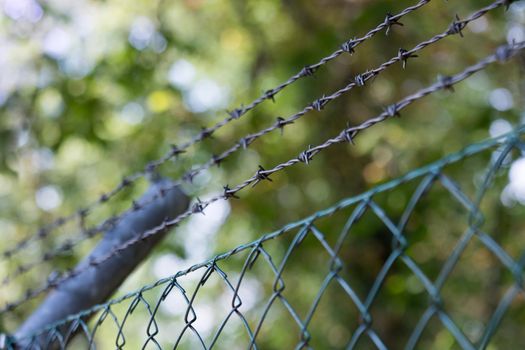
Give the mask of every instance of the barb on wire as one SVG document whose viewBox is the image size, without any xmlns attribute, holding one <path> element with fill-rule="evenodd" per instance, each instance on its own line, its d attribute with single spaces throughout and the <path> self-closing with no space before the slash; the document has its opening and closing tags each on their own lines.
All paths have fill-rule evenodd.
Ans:
<svg viewBox="0 0 525 350">
<path fill-rule="evenodd" d="M 523 290 L 522 274 L 525 266 L 525 254 L 517 260 L 511 257 L 504 247 L 481 229 L 479 219 L 469 220 L 467 229 L 446 259 L 435 281 L 431 280 L 420 264 L 405 251 L 410 245 L 407 237 L 407 223 L 422 198 L 434 187 L 440 184 L 450 196 L 450 200 L 463 206 L 473 218 L 483 217 L 479 204 L 501 166 L 509 151 L 519 146 L 517 137 L 525 133 L 525 125 L 510 133 L 475 144 L 421 168 L 413 170 L 399 178 L 378 186 L 364 193 L 341 201 L 304 219 L 290 223 L 276 231 L 262 235 L 259 239 L 238 246 L 226 252 L 117 298 L 70 316 L 22 338 L 7 336 L 7 349 L 33 349 L 44 342 L 67 344 L 77 331 L 92 345 L 105 322 L 116 327 L 116 347 L 121 348 L 126 345 L 125 324 L 139 304 L 145 307 L 149 321 L 143 348 L 161 336 L 156 317 L 161 305 L 171 295 L 182 297 L 184 305 L 179 327 L 169 326 L 170 335 L 177 334 L 169 348 L 178 349 L 186 332 L 190 332 L 198 338 L 204 349 L 212 348 L 227 326 L 234 327 L 229 321 L 232 317 L 239 317 L 241 329 L 246 330 L 248 337 L 244 341 L 250 349 L 257 349 L 264 336 L 261 331 L 262 325 L 268 322 L 266 316 L 276 303 L 282 303 L 284 315 L 290 315 L 291 325 L 296 324 L 299 336 L 297 349 L 307 348 L 312 345 L 313 330 L 312 319 L 329 287 L 334 284 L 342 287 L 342 302 L 349 303 L 356 311 L 360 321 L 350 332 L 345 348 L 356 349 L 361 338 L 368 337 L 378 348 L 387 349 L 386 339 L 379 336 L 371 309 L 378 303 L 378 296 L 395 263 L 402 263 L 423 287 L 422 293 L 428 295 L 426 310 L 419 318 L 404 348 L 413 350 L 420 342 L 431 318 L 435 315 L 462 349 L 474 349 L 472 341 L 466 336 L 445 307 L 441 290 L 453 271 L 469 243 L 475 240 L 492 253 L 500 266 L 512 274 L 513 283 L 499 300 L 479 338 L 479 348 L 486 348 L 493 337 L 511 303 Z M 376 217 L 391 235 L 393 244 L 388 256 L 365 295 L 356 292 L 353 285 L 344 275 L 343 249 L 356 222 L 362 218 L 365 211 Z M 307 312 L 298 312 L 294 304 L 295 295 L 285 293 L 288 283 L 284 270 L 306 237 L 310 237 L 324 263 L 318 266 L 325 277 L 321 282 Z M 495 162 L 491 162 L 473 201 L 453 179 L 445 174 L 445 167 L 497 147 L 504 150 Z M 193 324 L 199 319 L 198 298 L 207 287 L 217 289 L 217 284 L 210 286 L 208 282 L 213 274 L 231 296 L 228 313 L 213 320 L 217 330 L 212 338 L 204 336 Z M 242 308 L 243 300 L 240 290 L 255 265 L 270 269 L 270 289 L 262 293 L 263 297 L 255 305 L 261 305 L 263 312 L 258 308 L 255 325 L 247 322 L 248 316 L 256 307 Z M 404 183 L 417 183 L 416 188 L 397 223 L 376 200 L 377 195 L 393 191 Z M 339 232 L 335 243 L 329 242 L 317 224 L 319 220 L 352 207 L 345 226 Z M 278 266 L 274 262 L 276 257 L 267 250 L 270 242 L 286 236 L 293 237 Z M 223 265 L 233 257 L 241 262 L 239 274 L 226 274 Z M 200 274 L 191 292 L 181 285 L 182 276 Z M 128 310 L 123 316 L 114 312 L 117 306 Z M 153 298 L 144 297 L 151 291 L 156 291 Z M 86 323 L 91 316 L 93 323 Z"/>
<path fill-rule="evenodd" d="M 0 314 L 10 311 L 29 300 L 61 284 L 89 268 L 95 268 L 116 254 L 145 239 L 169 228 L 175 227 L 182 221 L 195 213 L 192 208 L 172 219 L 167 219 L 160 225 L 143 233 L 121 245 L 108 254 L 95 261 L 91 264 L 82 268 L 68 270 L 51 285 L 48 283 L 34 290 L 28 290 L 25 297 L 13 302 L 8 303 L 1 309 Z M 525 41 L 501 46 L 495 53 L 466 68 L 461 72 L 451 77 L 446 85 L 439 81 L 410 95 L 395 103 L 397 112 L 417 101 L 429 95 L 441 90 L 449 89 L 451 85 L 455 85 L 496 62 L 504 62 L 525 48 Z M 393 117 L 392 113 L 385 111 L 375 117 L 367 120 L 361 124 L 344 129 L 336 136 L 314 147 L 309 147 L 306 158 L 310 161 L 319 153 L 336 144 L 348 142 L 349 134 L 352 141 L 362 131 Z M 234 187 L 224 186 L 224 193 L 201 202 L 204 208 L 219 200 L 227 200 L 233 197 L 240 191 L 256 182 L 260 181 L 260 169 L 254 175 Z M 300 156 L 293 158 L 270 169 L 264 170 L 264 175 L 269 176 L 282 170 L 300 163 L 306 163 L 302 158 L 303 152 Z"/>
<path fill-rule="evenodd" d="M 397 55 L 377 67 L 359 75 L 351 83 L 327 96 L 324 95 L 301 110 L 287 118 L 278 117 L 276 123 L 255 133 L 246 135 L 231 147 L 219 155 L 213 155 L 209 161 L 194 167 L 184 174 L 181 181 L 176 181 L 168 188 L 164 188 L 160 190 L 168 191 L 185 181 L 191 183 L 197 175 L 213 166 L 218 166 L 227 158 L 236 152 L 247 148 L 255 140 L 277 129 L 283 132 L 284 128 L 313 110 L 320 111 L 330 102 L 349 92 L 354 88 L 364 86 L 367 81 L 377 76 L 389 67 L 397 63 L 402 62 L 404 68 L 407 59 L 418 57 L 416 53 L 437 42 L 456 33 L 447 30 L 425 41 L 421 42 L 410 50 L 400 49 Z M 86 237 L 90 237 L 111 225 L 115 225 L 126 213 L 115 216 L 90 230 L 86 230 L 86 234 L 73 241 L 73 246 L 81 242 Z M 477 11 L 464 20 L 461 25 L 465 27 L 471 22 L 488 12 L 503 5 L 504 1 L 500 0 Z M 12 274 L 5 277 L 2 282 L 4 286 L 18 276 L 39 265 L 41 261 L 35 261 L 26 264 Z M 314 153 L 310 150 L 305 150 L 299 157 L 300 161 L 308 164 Z M 66 247 L 61 246 L 47 254 L 52 257 L 59 255 L 70 250 L 71 246 Z M 393 116 L 400 116 L 398 107 L 394 104 L 384 110 Z M 344 138 L 349 142 L 353 143 L 353 134 L 345 133 Z M 502 56 L 506 53 L 502 52 L 497 54 Z M 453 86 L 449 85 L 448 89 L 451 90 Z M 151 200 L 158 198 L 154 195 Z M 132 207 L 130 211 L 136 209 Z"/>
<path fill-rule="evenodd" d="M 400 26 L 404 26 L 404 24 L 400 22 L 398 18 L 396 18 L 390 13 L 388 13 L 385 19 L 384 23 L 387 29 L 386 30 L 386 34 L 388 35 L 391 29 L 394 25 Z"/>
<path fill-rule="evenodd" d="M 517 1 L 518 0 L 505 0 L 504 3 L 505 9 L 508 10 L 511 4 Z"/>
<path fill-rule="evenodd" d="M 466 27 L 465 22 L 461 21 L 458 15 L 456 13 L 455 19 L 452 23 L 448 31 L 452 34 L 458 34 L 463 38 L 464 36 L 462 32 L 462 30 Z"/>
<path fill-rule="evenodd" d="M 404 68 L 405 70 L 408 59 L 413 58 L 417 58 L 418 56 L 402 48 L 400 50 L 399 48 L 398 56 L 399 60 L 402 62 L 403 70 Z"/>
<path fill-rule="evenodd" d="M 345 52 L 354 52 L 355 48 L 361 44 L 386 28 L 387 35 L 392 25 L 400 25 L 399 20 L 403 17 L 417 10 L 430 2 L 432 0 L 421 0 L 412 6 L 406 8 L 397 14 L 393 15 L 389 14 L 385 20 L 376 27 L 360 38 L 355 38 L 342 44 L 341 48 L 326 56 L 316 63 L 307 66 L 290 78 L 276 87 L 266 91 L 259 97 L 246 106 L 243 105 L 228 112 L 228 117 L 207 128 L 203 128 L 201 132 L 188 141 L 180 145 L 171 145 L 170 150 L 160 158 L 149 162 L 142 170 L 124 178 L 118 186 L 111 190 L 102 194 L 99 198 L 86 206 L 67 216 L 60 217 L 56 219 L 51 223 L 40 229 L 36 234 L 28 236 L 18 242 L 12 247 L 0 253 L 0 258 L 7 259 L 17 252 L 26 248 L 31 242 L 40 240 L 46 238 L 50 233 L 68 222 L 78 219 L 82 220 L 98 206 L 108 201 L 119 193 L 124 189 L 131 186 L 140 179 L 154 171 L 163 164 L 173 159 L 190 147 L 210 137 L 215 132 L 232 121 L 240 118 L 266 100 L 273 100 L 277 94 L 300 79 L 314 74 L 317 69 L 338 57 Z"/>
</svg>

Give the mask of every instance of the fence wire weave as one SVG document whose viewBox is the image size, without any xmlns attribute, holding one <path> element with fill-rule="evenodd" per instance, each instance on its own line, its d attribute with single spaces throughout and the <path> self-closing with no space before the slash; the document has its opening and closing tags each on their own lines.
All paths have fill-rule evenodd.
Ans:
<svg viewBox="0 0 525 350">
<path fill-rule="evenodd" d="M 432 0 L 420 0 L 414 5 L 406 8 L 394 15 L 388 13 L 382 22 L 361 37 L 355 37 L 343 43 L 339 49 L 322 58 L 316 63 L 304 67 L 297 73 L 276 87 L 267 90 L 259 97 L 248 104 L 233 109 L 229 112 L 227 117 L 212 126 L 202 128 L 202 131 L 185 143 L 178 145 L 172 145 L 170 150 L 160 158 L 149 162 L 145 165 L 143 170 L 127 176 L 115 187 L 108 191 L 101 194 L 95 201 L 77 210 L 72 214 L 55 219 L 52 223 L 40 228 L 37 232 L 22 239 L 13 246 L 0 253 L 0 259 L 7 259 L 25 249 L 33 242 L 44 239 L 54 231 L 71 221 L 78 220 L 81 231 L 83 235 L 79 240 L 66 242 L 60 251 L 53 255 L 66 251 L 79 242 L 111 228 L 117 218 L 108 219 L 102 224 L 90 229 L 83 229 L 82 224 L 88 215 L 97 207 L 109 201 L 123 190 L 132 186 L 139 180 L 169 161 L 173 160 L 179 155 L 192 146 L 210 137 L 217 131 L 231 122 L 240 118 L 265 101 L 270 100 L 274 101 L 277 94 L 300 79 L 313 76 L 318 69 L 345 53 L 353 54 L 358 46 L 383 30 L 387 35 L 393 25 L 401 25 L 400 19 L 428 4 Z M 191 181 L 193 177 L 204 169 L 193 170 L 185 176 L 185 181 Z M 215 158 L 207 167 L 217 164 L 223 159 Z M 499 0 L 497 7 L 507 4 L 509 0 Z M 28 267 L 21 267 L 18 274 L 28 272 Z M 283 123 L 281 128 L 287 124 Z"/>
<path fill-rule="evenodd" d="M 375 328 L 372 310 L 389 276 L 397 265 L 403 265 L 420 284 L 428 298 L 428 302 L 405 344 L 405 349 L 415 349 L 424 339 L 425 330 L 432 320 L 438 320 L 461 349 L 486 349 L 495 334 L 512 302 L 520 295 L 524 297 L 523 275 L 525 264 L 525 250 L 514 259 L 497 240 L 483 228 L 486 213 L 482 209 L 482 201 L 502 169 L 507 168 L 514 155 L 525 157 L 525 125 L 511 133 L 476 144 L 355 197 L 346 199 L 305 219 L 290 224 L 253 242 L 239 246 L 227 252 L 128 294 L 70 317 L 41 331 L 28 339 L 19 340 L 18 347 L 8 338 L 7 349 L 18 349 L 22 341 L 26 349 L 64 349 L 75 333 L 83 340 L 78 342 L 90 349 L 96 348 L 102 329 L 106 326 L 113 329 L 112 334 L 115 348 L 120 349 L 130 346 L 139 348 L 134 330 L 128 326 L 141 308 L 147 319 L 140 330 L 143 349 L 186 348 L 222 348 L 221 339 L 231 337 L 228 328 L 234 326 L 244 336 L 235 339 L 235 348 L 259 349 L 268 347 L 266 337 L 273 337 L 268 327 L 287 327 L 294 336 L 297 349 L 312 348 L 315 341 L 310 329 L 318 314 L 319 307 L 331 287 L 336 284 L 346 298 L 337 299 L 338 308 L 350 303 L 355 309 L 358 322 L 345 342 L 346 349 L 363 348 L 363 342 L 367 341 L 371 348 L 388 349 L 389 345 Z M 512 281 L 488 319 L 482 333 L 475 339 L 470 339 L 454 319 L 442 295 L 442 291 L 466 249 L 474 241 L 488 251 L 511 277 Z M 412 239 L 407 224 L 423 200 L 437 185 L 445 191 L 452 204 L 458 204 L 465 209 L 465 230 L 443 263 L 437 277 L 432 279 L 409 253 Z M 359 293 L 349 277 L 353 274 L 342 253 L 358 222 L 366 213 L 378 219 L 391 241 L 390 249 L 373 281 L 365 293 Z M 290 261 L 306 240 L 313 242 L 316 256 L 326 256 L 325 263 L 315 268 L 323 271 L 323 277 L 316 286 L 297 286 L 301 289 L 315 287 L 313 297 L 305 312 L 296 308 L 296 295 L 285 292 L 293 286 L 286 274 Z M 466 163 L 469 159 L 490 151 L 492 155 L 474 194 L 470 197 L 459 183 L 444 172 L 449 165 Z M 230 298 L 223 301 L 224 315 L 214 319 L 212 331 L 203 332 L 199 323 L 210 316 L 200 313 L 201 294 L 218 289 L 220 284 Z M 414 190 L 397 221 L 384 209 L 377 197 L 409 183 L 414 184 Z M 262 267 L 271 271 L 267 276 L 268 292 L 256 306 L 247 307 L 249 296 L 243 290 L 253 274 Z M 159 321 L 163 307 L 176 297 L 180 300 L 178 322 L 163 330 Z M 335 213 L 350 213 L 339 235 L 332 232 L 323 232 L 319 224 L 319 220 L 329 220 Z M 287 238 L 290 242 L 284 253 L 272 252 L 268 247 L 273 242 L 286 242 Z M 275 320 L 272 314 L 276 308 L 288 315 L 288 323 L 272 324 Z M 237 270 L 232 273 L 226 272 L 225 264 L 230 261 L 237 261 Z M 192 277 L 195 282 L 191 288 L 185 287 L 184 279 Z M 469 178 L 475 175 L 466 167 Z M 261 281 L 262 275 L 258 274 L 256 278 Z"/>
</svg>

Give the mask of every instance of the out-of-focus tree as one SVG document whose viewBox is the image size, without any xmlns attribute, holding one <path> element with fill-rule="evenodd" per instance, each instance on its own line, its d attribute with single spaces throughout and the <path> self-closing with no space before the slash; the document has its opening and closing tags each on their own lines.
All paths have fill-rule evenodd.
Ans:
<svg viewBox="0 0 525 350">
<path fill-rule="evenodd" d="M 306 65 L 314 63 L 354 36 L 360 36 L 383 21 L 387 12 L 396 13 L 416 1 L 361 0 L 245 1 L 238 0 L 120 1 L 2 0 L 0 18 L 0 225 L 2 251 L 60 215 L 71 213 L 115 186 L 124 176 L 143 169 L 145 164 L 228 115 L 225 111 L 250 102 L 264 91 L 279 84 Z M 160 278 L 309 214 L 343 198 L 355 194 L 490 135 L 498 134 L 524 121 L 523 68 L 518 59 L 511 64 L 493 67 L 457 87 L 454 93 L 442 92 L 407 109 L 402 118 L 390 121 L 364 132 L 353 145 L 336 146 L 319 155 L 309 166 L 299 166 L 272 176 L 272 181 L 240 193 L 241 200 L 215 203 L 204 216 L 195 216 L 184 222 L 128 281 L 123 290 Z M 490 53 L 501 43 L 525 38 L 525 2 L 517 1 L 506 14 L 501 8 L 475 21 L 463 31 L 464 37 L 452 36 L 424 50 L 404 68 L 396 64 L 374 80 L 331 103 L 321 112 L 312 112 L 289 127 L 257 140 L 252 146 L 199 176 L 185 191 L 203 199 L 255 173 L 259 164 L 266 168 L 295 156 L 310 144 L 316 144 L 337 134 L 347 123 L 355 124 L 377 114 L 387 105 L 434 81 L 439 74 L 450 75 Z M 408 48 L 448 28 L 457 13 L 461 18 L 491 2 L 470 0 L 452 2 L 434 1 L 402 20 L 403 26 L 394 26 L 387 37 L 383 32 L 360 46 L 354 55 L 344 54 L 308 78 L 303 79 L 246 115 L 158 169 L 163 176 L 176 178 L 195 164 L 200 164 L 246 134 L 275 123 L 276 117 L 287 117 L 318 98 L 344 86 L 356 76 L 397 55 L 399 48 Z M 51 272 L 75 265 L 96 242 L 90 239 L 69 253 L 41 265 L 0 289 L 0 303 L 23 296 L 26 289 L 42 283 Z M 1 275 L 11 274 L 18 264 L 30 261 L 78 232 L 77 223 L 65 225 L 45 239 L 0 264 Z M 362 249 L 367 257 L 353 267 L 366 282 L 367 265 L 380 264 L 385 241 L 371 238 L 379 230 L 372 221 L 362 223 L 363 240 L 356 243 L 355 255 Z M 88 227 L 123 210 L 148 186 L 145 180 L 97 208 L 87 219 Z M 1 320 L 4 328 L 11 331 L 32 311 L 38 300 L 16 310 Z M 523 214 L 524 194 L 507 190 L 500 205 L 512 206 L 512 215 Z M 433 213 L 414 219 L 418 224 L 440 222 L 439 212 L 447 206 L 437 198 L 427 204 Z M 385 199 L 384 205 L 400 214 L 411 188 L 401 191 L 397 201 Z M 398 314 L 409 313 L 421 300 L 395 299 Z M 464 166 L 451 169 L 453 175 L 471 187 L 473 175 Z M 291 267 L 300 282 L 310 286 L 308 270 L 299 263 Z M 395 342 L 396 317 L 384 320 L 385 337 Z M 445 235 L 426 247 L 451 246 L 458 235 Z M 327 326 L 346 319 L 333 313 L 326 317 Z M 391 297 L 407 286 L 392 284 L 386 288 Z M 461 213 L 446 222 L 452 232 Z M 477 285 L 466 283 L 462 291 L 467 296 Z M 500 224 L 509 217 L 498 211 Z M 348 330 L 339 330 L 338 337 L 346 338 Z M 427 268 L 438 269 L 439 259 Z M 435 233 L 437 223 L 426 228 Z"/>
</svg>

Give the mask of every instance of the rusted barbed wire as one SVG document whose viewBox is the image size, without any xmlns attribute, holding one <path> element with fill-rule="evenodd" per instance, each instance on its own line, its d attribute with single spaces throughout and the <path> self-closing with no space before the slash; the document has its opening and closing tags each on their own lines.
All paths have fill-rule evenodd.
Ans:
<svg viewBox="0 0 525 350">
<path fill-rule="evenodd" d="M 123 178 L 115 188 L 100 195 L 98 199 L 69 215 L 57 218 L 51 223 L 41 228 L 35 233 L 19 241 L 12 247 L 0 253 L 0 258 L 6 259 L 27 247 L 32 242 L 46 238 L 50 233 L 67 223 L 76 220 L 83 222 L 88 215 L 97 207 L 107 202 L 123 190 L 131 186 L 140 179 L 154 171 L 163 164 L 173 159 L 190 147 L 212 136 L 213 133 L 231 122 L 240 118 L 266 100 L 274 100 L 277 94 L 300 79 L 313 75 L 319 68 L 346 52 L 351 54 L 355 53 L 355 48 L 381 31 L 386 29 L 387 35 L 392 26 L 400 24 L 399 19 L 417 10 L 430 2 L 432 0 L 421 0 L 416 4 L 406 8 L 395 15 L 388 14 L 383 22 L 360 38 L 351 39 L 343 43 L 340 48 L 316 63 L 303 67 L 300 71 L 278 86 L 266 91 L 259 97 L 246 106 L 238 107 L 228 112 L 228 116 L 211 127 L 203 128 L 201 132 L 186 142 L 180 145 L 172 145 L 169 151 L 159 159 L 148 162 L 143 170 Z M 88 232 L 87 237 L 91 237 L 93 232 Z"/>
<path fill-rule="evenodd" d="M 364 86 L 366 82 L 376 77 L 389 67 L 401 61 L 404 69 L 408 59 L 418 57 L 416 53 L 437 42 L 449 36 L 457 34 L 460 32 L 449 29 L 458 27 L 465 28 L 468 24 L 484 15 L 488 12 L 504 5 L 506 1 L 497 1 L 475 12 L 464 20 L 457 22 L 457 17 L 453 21 L 449 28 L 443 32 L 434 36 L 429 39 L 418 44 L 410 50 L 399 49 L 398 54 L 375 68 L 358 75 L 349 84 L 329 95 L 325 95 L 309 104 L 300 111 L 287 118 L 278 117 L 275 123 L 257 132 L 246 135 L 239 140 L 231 147 L 220 154 L 212 156 L 208 161 L 189 170 L 177 181 L 168 187 L 162 188 L 160 193 L 153 196 L 151 200 L 140 206 L 133 202 L 130 208 L 121 214 L 113 216 L 93 228 L 81 231 L 84 234 L 73 240 L 68 240 L 53 250 L 45 253 L 41 259 L 18 266 L 14 273 L 5 277 L 1 282 L 1 286 L 6 286 L 15 278 L 29 271 L 42 263 L 71 250 L 74 246 L 91 237 L 110 228 L 118 222 L 130 211 L 138 211 L 145 205 L 185 182 L 190 182 L 200 173 L 222 162 L 237 151 L 247 148 L 257 139 L 278 129 L 282 132 L 286 126 L 290 125 L 312 111 L 320 111 L 328 104 L 355 88 Z M 260 168 L 256 175 L 258 179 L 252 183 L 252 187 L 262 180 L 268 180 L 265 170 Z M 308 163 L 310 159 L 306 156 L 309 151 L 304 151 L 300 157 L 303 162 Z M 392 111 L 393 106 L 388 106 L 387 112 L 396 116 L 398 111 Z M 196 212 L 202 212 L 203 207 L 200 203 L 192 209 L 201 209 Z M 224 193 L 229 193 L 231 189 L 227 188 Z"/>
<path fill-rule="evenodd" d="M 233 187 L 225 186 L 223 193 L 204 201 L 199 202 L 200 208 L 199 212 L 203 212 L 208 206 L 217 201 L 230 199 L 243 189 L 253 184 L 261 181 L 261 176 L 267 177 L 282 170 L 300 163 L 308 164 L 317 154 L 334 145 L 351 141 L 362 131 L 393 117 L 399 116 L 400 111 L 415 102 L 429 95 L 441 90 L 446 90 L 496 62 L 505 62 L 525 48 L 525 42 L 520 42 L 500 46 L 494 54 L 490 55 L 459 73 L 446 79 L 440 79 L 435 83 L 412 94 L 386 108 L 384 112 L 356 126 L 351 126 L 342 130 L 338 135 L 316 146 L 310 147 L 298 156 L 267 170 L 259 170 L 251 177 Z M 88 269 L 95 268 L 115 255 L 133 245 L 138 243 L 147 238 L 165 230 L 176 226 L 182 221 L 195 213 L 192 207 L 188 210 L 173 219 L 167 219 L 160 225 L 115 248 L 112 252 L 92 262 L 84 267 L 76 269 L 71 269 L 55 279 L 47 282 L 40 288 L 27 290 L 26 296 L 16 301 L 7 303 L 4 307 L 0 309 L 0 314 L 10 311 L 29 300 L 53 288 L 58 288 L 61 284 Z"/>
</svg>

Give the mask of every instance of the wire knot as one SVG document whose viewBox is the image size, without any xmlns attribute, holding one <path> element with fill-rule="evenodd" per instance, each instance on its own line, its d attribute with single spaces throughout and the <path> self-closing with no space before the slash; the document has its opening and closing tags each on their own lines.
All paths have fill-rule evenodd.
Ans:
<svg viewBox="0 0 525 350">
<path fill-rule="evenodd" d="M 171 149 L 171 154 L 172 156 L 176 156 L 180 154 L 185 153 L 185 150 L 181 149 L 176 145 L 174 144 L 172 144 L 170 145 Z"/>
<path fill-rule="evenodd" d="M 275 96 L 278 92 L 278 90 L 276 89 L 271 89 L 264 92 L 264 98 L 267 99 L 271 99 L 273 103 L 274 101 L 275 103 Z"/>
<path fill-rule="evenodd" d="M 397 104 L 393 104 L 388 106 L 385 108 L 385 113 L 386 113 L 388 117 L 400 117 L 399 108 Z"/>
<path fill-rule="evenodd" d="M 304 163 L 308 165 L 310 161 L 313 157 L 313 153 L 311 149 L 311 145 L 309 145 L 307 150 L 303 151 L 298 157 L 299 160 Z"/>
<path fill-rule="evenodd" d="M 253 187 L 259 183 L 260 182 L 264 180 L 271 181 L 269 182 L 273 181 L 269 176 L 264 168 L 260 165 L 259 164 L 259 168 L 255 175 L 256 179 L 252 186 Z"/>
<path fill-rule="evenodd" d="M 351 145 L 355 145 L 354 139 L 355 133 L 355 131 L 351 129 L 351 128 L 348 122 L 347 124 L 347 128 L 344 130 L 342 132 L 340 136 L 347 142 L 353 144 Z"/>
<path fill-rule="evenodd" d="M 153 162 L 151 162 L 146 165 L 145 170 L 148 173 L 153 173 L 157 167 L 157 165 Z M 102 201 L 106 201 L 109 198 L 107 198 Z M 102 198 L 100 199 L 102 200 Z"/>
<path fill-rule="evenodd" d="M 314 101 L 311 105 L 311 107 L 318 111 L 321 111 L 329 101 L 329 99 L 328 99 L 323 95 L 324 96 Z"/>
<path fill-rule="evenodd" d="M 407 49 L 400 48 L 398 52 L 398 58 L 402 63 L 403 70 L 404 68 L 405 70 L 408 59 L 413 58 L 417 58 L 418 56 L 411 52 L 406 50 Z"/>
<path fill-rule="evenodd" d="M 55 223 L 57 224 L 55 225 L 62 226 L 64 223 L 65 225 L 66 219 L 64 217 L 59 217 L 61 218 L 56 219 Z"/>
<path fill-rule="evenodd" d="M 43 238 L 47 237 L 47 236 L 49 232 L 49 231 L 44 228 L 42 228 L 38 230 L 37 233 L 38 238 Z M 7 251 L 6 253 L 8 253 Z M 8 255 L 7 257 L 9 257 Z"/>
<path fill-rule="evenodd" d="M 455 92 L 454 87 L 453 88 L 454 83 L 452 77 L 448 76 L 440 76 L 442 75 L 438 76 L 438 81 L 442 88 L 446 90 L 448 90 L 452 92 Z"/>
<path fill-rule="evenodd" d="M 47 283 L 52 286 L 53 286 L 57 285 L 61 276 L 59 272 L 55 270 L 49 274 L 49 275 L 47 279 Z"/>
<path fill-rule="evenodd" d="M 499 47 L 498 47 L 495 54 L 496 59 L 500 62 L 505 62 L 509 60 L 513 53 L 513 50 L 511 46 L 507 45 L 503 45 Z"/>
<path fill-rule="evenodd" d="M 511 4 L 517 0 L 504 0 L 503 3 L 503 4 L 505 8 L 505 10 L 508 10 Z"/>
<path fill-rule="evenodd" d="M 201 130 L 201 137 L 202 139 L 209 138 L 211 137 L 214 131 L 213 129 L 209 128 L 202 127 Z"/>
<path fill-rule="evenodd" d="M 253 142 L 254 138 L 251 136 L 246 136 L 239 141 L 239 145 L 245 149 Z"/>
<path fill-rule="evenodd" d="M 312 66 L 306 66 L 300 71 L 299 75 L 303 77 L 310 76 L 312 76 L 316 71 L 318 67 Z"/>
<path fill-rule="evenodd" d="M 281 117 L 277 117 L 277 120 L 275 124 L 275 127 L 280 129 L 281 133 L 282 136 L 284 129 L 284 127 L 287 125 L 293 124 L 294 122 L 290 120 L 287 120 Z"/>
<path fill-rule="evenodd" d="M 364 86 L 366 82 L 365 75 L 366 74 L 359 74 L 354 77 L 354 83 L 359 87 L 360 87 Z"/>
<path fill-rule="evenodd" d="M 78 215 L 80 219 L 83 219 L 87 217 L 89 213 L 89 209 L 85 208 L 84 209 L 80 209 L 77 211 L 77 215 Z"/>
<path fill-rule="evenodd" d="M 385 34 L 388 35 L 392 27 L 392 26 L 396 25 L 401 26 L 405 25 L 403 23 L 399 22 L 399 20 L 389 12 L 386 17 L 384 21 L 384 24 L 386 27 L 387 28 Z"/>
<path fill-rule="evenodd" d="M 239 197 L 235 195 L 236 191 L 232 190 L 228 185 L 224 185 L 226 186 L 223 186 L 223 198 L 227 200 L 230 198 L 240 199 L 239 198 Z"/>
<path fill-rule="evenodd" d="M 346 52 L 350 54 L 352 54 L 355 52 L 355 48 L 358 44 L 359 42 L 354 38 L 347 41 L 341 45 L 341 49 Z"/>
<path fill-rule="evenodd" d="M 198 173 L 194 170 L 192 170 L 183 175 L 182 180 L 189 183 L 193 183 L 193 180 L 197 174 Z"/>
<path fill-rule="evenodd" d="M 243 109 L 239 108 L 237 108 L 230 111 L 227 111 L 227 112 L 233 120 L 234 119 L 239 119 L 243 114 Z"/>
<path fill-rule="evenodd" d="M 216 166 L 220 167 L 220 165 L 223 160 L 223 158 L 219 156 L 215 155 L 212 155 L 211 160 L 212 164 L 216 165 Z"/>
<path fill-rule="evenodd" d="M 43 254 L 42 259 L 44 261 L 50 261 L 53 257 L 54 256 L 51 252 L 47 252 Z"/>
<path fill-rule="evenodd" d="M 123 188 L 127 187 L 127 186 L 131 185 L 131 180 L 126 177 L 124 177 L 121 181 L 120 187 L 121 186 Z M 82 211 L 79 211 L 79 214 L 81 216 L 85 216 L 85 215 L 80 213 Z"/>
<path fill-rule="evenodd" d="M 74 245 L 73 241 L 69 239 L 67 241 L 66 239 L 62 245 L 62 249 L 65 251 L 71 251 L 73 249 Z"/>
<path fill-rule="evenodd" d="M 462 22 L 457 14 L 456 13 L 455 19 L 450 26 L 447 32 L 447 34 L 451 35 L 458 34 L 462 37 L 464 37 L 462 30 L 466 27 L 467 23 L 468 22 L 463 21 Z"/>
<path fill-rule="evenodd" d="M 141 206 L 137 201 L 133 200 L 132 203 L 132 209 L 133 211 L 137 211 L 141 209 Z"/>
<path fill-rule="evenodd" d="M 197 196 L 197 202 L 193 204 L 191 211 L 195 214 L 196 213 L 201 213 L 205 216 L 204 209 L 205 208 L 201 200 Z"/>
</svg>

